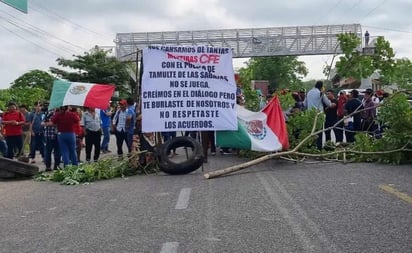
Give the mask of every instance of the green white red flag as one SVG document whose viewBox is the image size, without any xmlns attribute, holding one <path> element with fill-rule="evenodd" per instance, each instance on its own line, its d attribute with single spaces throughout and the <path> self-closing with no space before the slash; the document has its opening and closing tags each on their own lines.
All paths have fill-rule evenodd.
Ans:
<svg viewBox="0 0 412 253">
<path fill-rule="evenodd" d="M 115 85 L 105 84 L 97 84 L 87 83 L 73 82 L 62 80 L 55 80 L 53 83 L 53 87 L 49 107 L 51 109 L 66 105 L 81 106 L 98 108 L 102 109 L 106 109 L 113 95 L 115 89 Z"/>
<path fill-rule="evenodd" d="M 265 152 L 271 152 L 289 149 L 289 143 L 287 130 L 284 115 L 277 96 L 276 96 L 259 112 L 253 112 L 248 110 L 241 106 L 237 106 L 238 127 L 238 131 L 216 131 L 216 144 L 221 147 L 235 148 Z"/>
</svg>

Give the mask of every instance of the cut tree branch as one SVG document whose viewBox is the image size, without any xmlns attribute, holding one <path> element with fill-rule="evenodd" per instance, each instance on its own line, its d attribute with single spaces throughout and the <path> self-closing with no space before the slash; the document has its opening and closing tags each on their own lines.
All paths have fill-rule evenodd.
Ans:
<svg viewBox="0 0 412 253">
<path fill-rule="evenodd" d="M 411 152 L 412 150 L 407 148 L 409 142 L 402 147 L 397 149 L 392 150 L 369 152 L 352 150 L 345 148 L 328 153 L 314 154 L 299 152 L 298 150 L 311 138 L 317 136 L 321 133 L 334 128 L 341 123 L 346 119 L 356 114 L 371 108 L 362 109 L 361 110 L 359 106 L 354 112 L 345 116 L 334 124 L 333 126 L 323 129 L 315 131 L 318 117 L 321 113 L 316 114 L 311 134 L 307 136 L 291 150 L 280 152 L 272 153 L 244 163 L 226 168 L 210 172 L 204 174 L 205 179 L 209 179 L 232 173 L 249 167 L 268 160 L 278 157 L 282 157 L 292 155 L 307 157 L 327 157 L 332 155 L 343 154 L 343 163 L 346 164 L 346 154 L 350 153 L 357 154 L 387 154 L 404 151 Z"/>
</svg>

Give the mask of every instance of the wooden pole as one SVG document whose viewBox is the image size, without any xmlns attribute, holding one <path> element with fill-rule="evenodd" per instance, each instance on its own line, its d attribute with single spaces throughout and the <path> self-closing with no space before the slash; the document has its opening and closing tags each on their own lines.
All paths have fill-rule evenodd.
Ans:
<svg viewBox="0 0 412 253">
<path fill-rule="evenodd" d="M 214 171 L 204 174 L 205 179 L 210 179 L 235 172 L 249 167 L 276 157 L 279 157 L 287 155 L 293 155 L 313 157 L 322 157 L 337 154 L 343 153 L 343 163 L 346 164 L 347 162 L 347 157 L 346 157 L 348 153 L 363 154 L 385 154 L 397 152 L 402 151 L 406 151 L 411 152 L 412 150 L 408 148 L 409 143 L 398 149 L 391 150 L 387 151 L 367 152 L 357 151 L 346 148 L 346 144 L 343 150 L 322 154 L 309 154 L 298 152 L 301 146 L 303 146 L 310 138 L 318 135 L 318 134 L 332 129 L 342 122 L 347 118 L 355 114 L 365 110 L 366 109 L 362 109 L 354 112 L 344 117 L 332 126 L 315 132 L 315 128 L 314 126 L 311 133 L 306 137 L 295 147 L 291 150 L 282 152 L 274 153 L 269 154 L 248 162 L 237 165 L 232 166 L 224 169 Z M 317 120 L 320 113 L 315 116 L 314 123 L 315 126 Z"/>
<path fill-rule="evenodd" d="M 269 160 L 273 158 L 282 156 L 292 154 L 295 152 L 293 151 L 287 151 L 285 152 L 273 153 L 263 156 L 251 161 L 223 169 L 214 171 L 204 174 L 205 179 L 209 179 L 217 177 L 237 171 L 244 169 L 262 162 Z"/>
</svg>

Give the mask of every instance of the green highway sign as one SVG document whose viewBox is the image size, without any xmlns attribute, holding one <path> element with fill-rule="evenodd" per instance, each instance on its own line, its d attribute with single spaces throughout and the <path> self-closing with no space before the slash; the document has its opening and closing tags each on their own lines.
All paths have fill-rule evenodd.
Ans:
<svg viewBox="0 0 412 253">
<path fill-rule="evenodd" d="M 21 11 L 25 13 L 29 12 L 28 11 L 28 6 L 27 1 L 29 0 L 0 0 L 2 2 L 11 6 L 12 7 L 16 8 L 16 9 Z"/>
</svg>

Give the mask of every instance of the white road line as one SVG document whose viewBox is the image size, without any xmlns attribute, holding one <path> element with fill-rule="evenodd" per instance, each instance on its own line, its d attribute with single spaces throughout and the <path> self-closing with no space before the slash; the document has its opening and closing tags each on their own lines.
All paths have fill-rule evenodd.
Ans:
<svg viewBox="0 0 412 253">
<path fill-rule="evenodd" d="M 188 205 L 189 200 L 191 191 L 191 188 L 182 188 L 180 192 L 177 203 L 176 204 L 175 209 L 186 209 Z"/>
<path fill-rule="evenodd" d="M 179 244 L 178 242 L 166 242 L 168 243 L 164 243 L 163 245 L 160 253 L 176 253 L 178 248 Z"/>
</svg>

